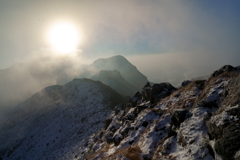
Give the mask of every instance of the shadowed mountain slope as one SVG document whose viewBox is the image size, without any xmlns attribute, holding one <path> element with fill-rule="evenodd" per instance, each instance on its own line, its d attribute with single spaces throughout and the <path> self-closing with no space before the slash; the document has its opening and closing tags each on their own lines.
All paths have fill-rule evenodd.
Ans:
<svg viewBox="0 0 240 160">
<path fill-rule="evenodd" d="M 102 70 L 98 72 L 98 73 L 91 77 L 91 79 L 100 81 L 107 85 L 111 87 L 120 93 L 124 95 L 131 96 L 135 93 L 136 93 L 138 89 L 133 85 L 131 84 L 122 77 L 120 72 L 116 70 L 109 71 L 105 70 Z"/>
<path fill-rule="evenodd" d="M 140 90 L 144 84 L 148 82 L 147 77 L 142 74 L 137 68 L 128 61 L 125 57 L 118 55 L 119 56 L 115 56 L 108 58 L 101 58 L 93 62 L 89 67 L 89 72 L 90 74 L 91 70 L 95 71 L 95 73 L 102 70 L 118 70 L 121 74 L 124 79 L 129 82 Z"/>
<path fill-rule="evenodd" d="M 126 98 L 121 95 L 111 88 L 100 82 L 87 79 L 76 79 L 62 86 L 58 85 L 48 87 L 37 93 L 24 102 L 20 104 L 14 112 L 8 115 L 8 119 L 0 124 L 0 159 L 67 159 L 71 159 L 82 152 L 77 148 L 84 145 L 81 142 L 85 137 L 93 133 L 103 127 L 105 117 L 108 115 L 115 105 L 127 102 Z"/>
</svg>

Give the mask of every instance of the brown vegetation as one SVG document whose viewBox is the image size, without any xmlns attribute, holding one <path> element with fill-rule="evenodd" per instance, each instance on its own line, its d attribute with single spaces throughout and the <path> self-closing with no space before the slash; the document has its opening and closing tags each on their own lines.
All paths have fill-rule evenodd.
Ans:
<svg viewBox="0 0 240 160">
<path fill-rule="evenodd" d="M 141 153 L 142 152 L 140 148 L 137 146 L 131 146 L 129 147 L 124 150 L 123 151 L 122 153 L 123 155 L 131 160 L 141 160 L 140 152 Z"/>
</svg>

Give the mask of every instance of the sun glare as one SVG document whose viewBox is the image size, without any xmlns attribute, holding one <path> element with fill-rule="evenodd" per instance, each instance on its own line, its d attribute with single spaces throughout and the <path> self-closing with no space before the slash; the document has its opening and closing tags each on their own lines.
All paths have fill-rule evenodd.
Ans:
<svg viewBox="0 0 240 160">
<path fill-rule="evenodd" d="M 58 23 L 53 26 L 50 30 L 48 36 L 49 34 L 49 40 L 52 46 L 60 53 L 65 54 L 73 51 L 78 48 L 77 47 L 79 43 L 80 39 L 80 35 L 79 35 L 78 31 L 75 26 L 69 23 L 63 22 L 65 23 Z"/>
</svg>

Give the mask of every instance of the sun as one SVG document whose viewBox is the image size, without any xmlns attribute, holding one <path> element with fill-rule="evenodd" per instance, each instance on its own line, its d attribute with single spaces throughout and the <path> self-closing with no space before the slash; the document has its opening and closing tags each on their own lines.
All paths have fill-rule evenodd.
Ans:
<svg viewBox="0 0 240 160">
<path fill-rule="evenodd" d="M 48 38 L 51 45 L 60 53 L 64 54 L 69 53 L 77 49 L 77 47 L 80 41 L 80 37 L 79 33 L 77 29 L 73 24 L 65 22 L 60 22 L 62 23 L 58 23 L 52 26 L 49 31 Z"/>
</svg>

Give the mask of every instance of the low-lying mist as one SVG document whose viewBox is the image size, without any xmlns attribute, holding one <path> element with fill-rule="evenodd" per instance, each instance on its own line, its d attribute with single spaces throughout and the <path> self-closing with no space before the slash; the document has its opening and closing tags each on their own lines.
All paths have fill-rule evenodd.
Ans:
<svg viewBox="0 0 240 160">
<path fill-rule="evenodd" d="M 25 100 L 37 92 L 48 86 L 57 84 L 61 85 L 70 81 L 75 78 L 84 77 L 88 78 L 97 72 L 97 68 L 87 68 L 86 63 L 92 63 L 93 59 L 82 58 L 84 57 L 79 51 L 74 54 L 62 55 L 53 54 L 51 51 L 42 51 L 44 52 L 39 52 L 28 57 L 21 63 L 17 63 L 11 67 L 4 70 L 0 70 L 0 109 L 2 113 L 13 106 Z M 206 52 L 200 52 L 200 51 L 193 54 L 189 52 L 181 53 L 150 54 L 146 55 L 125 56 L 132 64 L 136 66 L 138 70 L 146 76 L 150 82 L 158 83 L 165 82 L 169 82 L 176 87 L 180 86 L 181 82 L 185 80 L 189 80 L 198 77 L 211 75 L 213 71 L 218 69 L 225 64 L 235 65 L 239 65 L 235 55 L 231 58 L 230 54 L 225 56 L 218 57 L 218 53 L 207 54 Z M 96 59 L 101 58 L 96 56 Z"/>
<path fill-rule="evenodd" d="M 130 56 L 126 58 L 141 71 L 144 75 L 148 77 L 148 80 L 155 83 L 168 82 L 176 87 L 180 86 L 182 81 L 186 80 L 190 80 L 194 78 L 210 76 L 214 71 L 218 69 L 224 65 L 229 64 L 235 66 L 239 65 L 238 59 L 236 57 L 240 58 L 237 53 L 233 52 L 228 54 L 224 54 L 219 52 L 210 53 L 206 51 L 193 51 L 195 52 L 176 53 L 178 52 L 172 53 L 157 54 Z"/>
<path fill-rule="evenodd" d="M 58 84 L 63 84 L 67 82 L 80 75 L 83 71 L 84 63 L 83 65 L 83 60 L 79 54 L 63 55 L 52 54 L 51 52 L 45 52 L 43 53 L 34 54 L 27 58 L 22 63 L 18 63 L 9 68 L 0 71 L 0 89 L 1 87 L 0 94 L 0 109 L 3 110 L 17 104 L 22 101 L 26 99 L 35 93 L 48 86 Z"/>
</svg>

